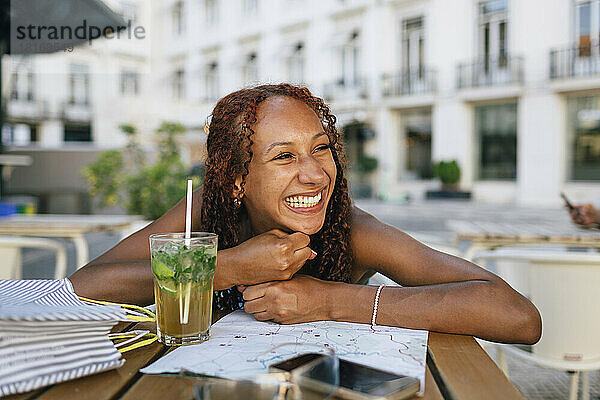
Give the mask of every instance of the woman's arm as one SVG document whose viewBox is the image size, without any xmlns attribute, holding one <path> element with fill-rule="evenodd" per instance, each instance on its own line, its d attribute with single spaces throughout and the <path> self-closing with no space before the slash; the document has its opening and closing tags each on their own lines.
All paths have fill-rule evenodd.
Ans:
<svg viewBox="0 0 600 400">
<path fill-rule="evenodd" d="M 536 343 L 541 334 L 541 319 L 535 306 L 498 277 L 465 260 L 436 251 L 420 243 L 397 229 L 387 225 L 359 209 L 354 209 L 351 241 L 356 265 L 355 277 L 370 269 L 374 269 L 400 283 L 404 287 L 385 287 L 381 292 L 377 317 L 378 324 L 452 333 L 474 335 L 485 339 L 502 342 Z M 248 288 L 244 292 L 244 298 L 248 301 L 245 308 L 261 319 L 273 319 L 279 322 L 288 323 L 322 319 L 367 323 L 371 322 L 376 288 L 335 282 L 326 282 L 299 276 L 287 282 L 269 283 Z"/>
</svg>

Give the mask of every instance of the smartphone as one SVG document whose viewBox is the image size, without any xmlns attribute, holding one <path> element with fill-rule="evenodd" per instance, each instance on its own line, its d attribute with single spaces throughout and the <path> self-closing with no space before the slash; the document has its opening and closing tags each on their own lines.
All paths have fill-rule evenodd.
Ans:
<svg viewBox="0 0 600 400">
<path fill-rule="evenodd" d="M 335 392 L 336 396 L 344 399 L 353 400 L 374 400 L 378 399 L 395 400 L 407 399 L 414 395 L 419 391 L 420 383 L 418 379 L 411 377 L 391 373 L 340 359 L 339 362 L 339 385 Z M 292 372 L 293 370 L 322 357 L 322 354 L 312 353 L 300 355 L 290 359 L 271 365 L 269 370 Z M 311 378 L 318 381 L 318 376 L 312 376 Z"/>
<path fill-rule="evenodd" d="M 560 193 L 562 194 L 560 194 L 566 205 L 570 211 L 573 211 L 575 208 L 572 203 L 571 203 L 563 192 Z"/>
</svg>

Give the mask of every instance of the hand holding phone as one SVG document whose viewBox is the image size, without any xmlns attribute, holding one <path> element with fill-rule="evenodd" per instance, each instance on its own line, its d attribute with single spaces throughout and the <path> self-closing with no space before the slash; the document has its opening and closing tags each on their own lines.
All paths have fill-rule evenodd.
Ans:
<svg viewBox="0 0 600 400">
<path fill-rule="evenodd" d="M 560 193 L 562 194 L 560 194 L 565 203 L 566 206 L 568 207 L 569 211 L 577 210 L 577 208 L 571 203 L 563 192 Z"/>
</svg>

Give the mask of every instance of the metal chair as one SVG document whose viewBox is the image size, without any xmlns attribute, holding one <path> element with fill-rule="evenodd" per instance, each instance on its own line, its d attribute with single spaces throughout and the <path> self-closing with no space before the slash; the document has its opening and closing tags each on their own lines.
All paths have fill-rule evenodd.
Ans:
<svg viewBox="0 0 600 400">
<path fill-rule="evenodd" d="M 6 236 L 2 235 L 0 238 L 0 279 L 21 279 L 22 273 L 22 269 L 21 248 L 44 248 L 56 251 L 56 261 L 54 279 L 61 279 L 65 277 L 67 264 L 66 252 L 64 246 L 58 242 L 48 239 L 35 237 L 13 236 Z"/>
<path fill-rule="evenodd" d="M 515 248 L 480 252 L 473 259 L 480 261 L 490 261 L 515 262 L 519 267 L 529 269 L 518 273 L 498 274 L 510 284 L 517 288 L 536 305 L 542 317 L 543 331 L 540 341 L 532 347 L 532 353 L 512 345 L 498 345 L 500 366 L 508 376 L 508 372 L 503 352 L 508 352 L 524 360 L 543 367 L 568 371 L 572 371 L 569 400 L 577 400 L 579 377 L 582 376 L 582 391 L 584 400 L 589 400 L 589 371 L 600 370 L 600 311 L 600 253 L 582 252 Z M 518 282 L 510 282 L 518 276 Z"/>
</svg>

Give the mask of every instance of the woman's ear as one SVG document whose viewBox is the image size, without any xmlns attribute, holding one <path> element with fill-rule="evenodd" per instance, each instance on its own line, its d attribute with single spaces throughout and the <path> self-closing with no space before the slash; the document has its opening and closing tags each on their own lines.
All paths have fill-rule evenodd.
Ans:
<svg viewBox="0 0 600 400">
<path fill-rule="evenodd" d="M 243 177 L 240 175 L 236 178 L 234 185 L 234 187 L 232 195 L 233 198 L 239 199 L 243 196 L 242 185 Z"/>
</svg>

